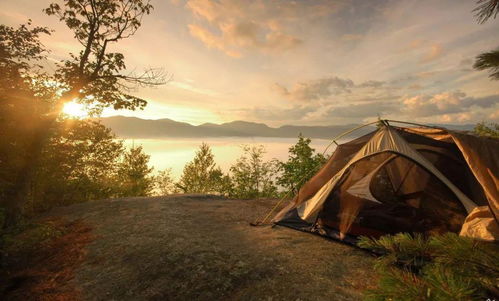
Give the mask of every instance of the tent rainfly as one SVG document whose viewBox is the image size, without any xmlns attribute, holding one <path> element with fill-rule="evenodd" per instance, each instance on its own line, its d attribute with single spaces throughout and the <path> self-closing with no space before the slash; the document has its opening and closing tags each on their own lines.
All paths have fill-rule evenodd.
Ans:
<svg viewBox="0 0 499 301">
<path fill-rule="evenodd" d="M 325 165 L 299 191 L 292 201 L 272 219 L 275 224 L 281 225 L 353 243 L 360 234 L 374 237 L 401 232 L 419 232 L 429 234 L 448 232 L 455 232 L 461 235 L 496 242 L 499 238 L 499 139 L 479 137 L 467 133 L 438 128 L 409 128 L 392 126 L 386 121 L 381 121 L 376 131 L 338 146 Z"/>
</svg>

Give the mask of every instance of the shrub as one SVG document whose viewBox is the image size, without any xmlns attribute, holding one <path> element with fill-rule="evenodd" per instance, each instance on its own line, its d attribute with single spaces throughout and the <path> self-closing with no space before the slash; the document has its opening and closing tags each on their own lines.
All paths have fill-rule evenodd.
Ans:
<svg viewBox="0 0 499 301">
<path fill-rule="evenodd" d="M 499 248 L 496 244 L 478 241 L 452 233 L 427 238 L 419 234 L 410 235 L 405 233 L 401 233 L 393 236 L 389 235 L 376 239 L 361 237 L 358 243 L 360 247 L 369 249 L 381 255 L 375 267 L 380 275 L 380 279 L 376 289 L 368 291 L 366 295 L 366 300 L 485 300 L 497 295 L 499 291 L 498 283 L 499 275 Z"/>
<path fill-rule="evenodd" d="M 216 165 L 212 151 L 208 144 L 202 142 L 193 160 L 185 165 L 180 179 L 176 186 L 184 193 L 220 193 L 222 187 L 220 187 L 223 174 L 220 168 Z"/>
<path fill-rule="evenodd" d="M 298 138 L 298 142 L 296 144 L 289 148 L 289 156 L 287 162 L 279 162 L 278 165 L 279 171 L 283 172 L 277 179 L 277 183 L 296 194 L 303 184 L 307 182 L 312 176 L 314 176 L 321 166 L 325 164 L 326 158 L 321 154 L 316 154 L 314 149 L 310 147 L 311 139 L 305 138 L 300 134 Z"/>
<path fill-rule="evenodd" d="M 257 146 L 251 146 L 245 145 L 243 148 L 243 153 L 239 159 L 230 167 L 232 185 L 232 189 L 231 193 L 233 197 L 246 199 L 255 198 L 267 198 L 276 197 L 277 193 L 277 188 L 274 183 L 274 173 L 276 170 L 276 165 L 274 161 L 264 161 L 263 156 L 265 152 L 263 145 Z"/>
</svg>

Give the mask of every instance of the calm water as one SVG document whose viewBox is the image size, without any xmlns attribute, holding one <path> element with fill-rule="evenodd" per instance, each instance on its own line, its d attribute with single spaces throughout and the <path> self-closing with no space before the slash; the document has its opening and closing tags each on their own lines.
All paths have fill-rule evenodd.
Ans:
<svg viewBox="0 0 499 301">
<path fill-rule="evenodd" d="M 150 156 L 150 164 L 156 171 L 168 168 L 172 168 L 173 175 L 177 178 L 181 175 L 184 165 L 193 159 L 196 151 L 201 143 L 204 142 L 210 145 L 216 161 L 219 166 L 226 172 L 229 168 L 242 154 L 242 145 L 264 145 L 266 151 L 264 158 L 268 160 L 275 158 L 282 160 L 286 160 L 288 156 L 288 149 L 297 142 L 297 138 L 242 137 L 224 137 L 219 138 L 193 139 L 195 138 L 173 139 L 125 139 L 125 145 L 129 147 L 133 145 L 137 146 L 141 145 L 146 153 Z M 318 152 L 322 153 L 331 141 L 320 139 L 313 139 L 311 145 Z M 334 148 L 334 143 L 328 150 L 329 155 Z"/>
</svg>

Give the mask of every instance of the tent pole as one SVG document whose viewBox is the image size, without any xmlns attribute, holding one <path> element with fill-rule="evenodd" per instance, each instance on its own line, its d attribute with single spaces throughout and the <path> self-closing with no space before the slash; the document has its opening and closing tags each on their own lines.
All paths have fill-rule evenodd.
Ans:
<svg viewBox="0 0 499 301">
<path fill-rule="evenodd" d="M 445 130 L 444 128 L 440 127 L 426 125 L 417 123 L 401 121 L 393 120 L 386 120 L 386 121 L 404 124 L 414 125 L 422 127 L 430 128 L 434 129 Z"/>
<path fill-rule="evenodd" d="M 380 119 L 379 120 L 364 124 L 353 128 L 340 134 L 333 138 L 331 143 L 329 143 L 321 155 L 324 155 L 333 143 L 338 146 L 337 140 L 359 129 L 375 124 L 381 123 L 386 126 L 390 126 L 388 122 L 392 122 L 420 126 L 429 128 L 440 129 L 444 129 L 442 128 L 436 127 L 415 123 L 392 120 Z M 253 223 L 249 224 L 253 226 L 263 225 L 271 215 L 284 200 L 287 196 L 288 197 L 292 190 L 289 190 L 277 203 L 268 213 L 264 218 L 259 221 L 257 220 Z M 307 173 L 300 181 L 308 176 Z"/>
<path fill-rule="evenodd" d="M 263 225 L 268 219 L 271 215 L 285 199 L 289 196 L 292 191 L 293 190 L 288 190 L 288 191 L 276 204 L 265 216 L 264 218 L 259 221 L 258 220 L 254 221 L 256 222 L 250 223 L 250 225 L 255 226 Z M 336 140 L 341 138 L 357 130 L 370 125 L 378 123 L 380 121 L 376 121 L 361 125 L 354 128 L 340 134 L 333 138 L 331 143 L 326 147 L 322 154 L 323 155 L 327 152 L 328 148 L 334 143 L 338 146 L 339 145 Z M 309 174 L 305 174 L 300 181 L 304 179 L 309 176 Z"/>
<path fill-rule="evenodd" d="M 378 123 L 380 121 L 375 121 L 362 125 L 361 125 L 349 130 L 342 133 L 333 138 L 331 143 L 326 147 L 322 154 L 324 155 L 332 144 L 334 143 L 337 145 L 339 144 L 335 141 L 357 130 L 370 125 Z"/>
</svg>

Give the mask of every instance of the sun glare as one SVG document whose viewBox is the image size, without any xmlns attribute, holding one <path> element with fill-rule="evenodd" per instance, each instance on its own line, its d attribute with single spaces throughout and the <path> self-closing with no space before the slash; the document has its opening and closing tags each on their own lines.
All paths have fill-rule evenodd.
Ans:
<svg viewBox="0 0 499 301">
<path fill-rule="evenodd" d="M 73 101 L 66 103 L 63 108 L 63 113 L 73 118 L 84 118 L 88 117 L 88 113 L 86 110 L 84 105 Z"/>
</svg>

